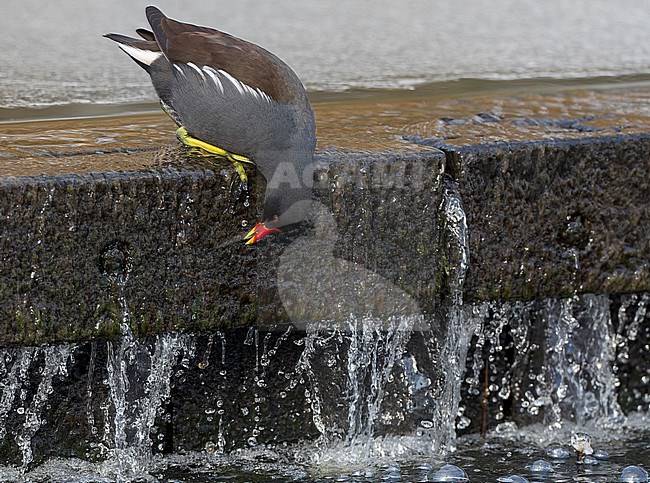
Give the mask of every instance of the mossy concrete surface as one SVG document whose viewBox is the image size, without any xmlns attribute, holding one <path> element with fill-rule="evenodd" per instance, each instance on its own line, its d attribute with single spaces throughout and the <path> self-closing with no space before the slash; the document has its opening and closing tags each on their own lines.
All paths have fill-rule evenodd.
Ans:
<svg viewBox="0 0 650 483">
<path fill-rule="evenodd" d="M 319 155 L 315 178 L 315 196 L 335 214 L 337 242 L 334 255 L 372 270 L 413 297 L 424 312 L 434 314 L 446 296 L 451 258 L 441 217 L 442 192 L 451 184 L 457 185 L 469 225 L 470 267 L 465 285 L 466 301 L 565 297 L 577 292 L 604 293 L 650 291 L 650 209 L 648 179 L 650 156 L 650 134 L 577 139 L 459 146 L 418 139 L 446 151 L 428 150 L 379 153 L 329 152 Z M 183 166 L 130 172 L 114 172 L 0 179 L 0 198 L 2 269 L 0 280 L 2 344 L 27 344 L 115 335 L 125 320 L 137 335 L 180 329 L 197 330 L 290 322 L 277 295 L 274 270 L 291 234 L 247 248 L 241 237 L 259 219 L 264 181 L 252 175 L 249 207 L 232 184 L 233 170 Z"/>
<path fill-rule="evenodd" d="M 228 196 L 230 179 L 210 170 L 166 169 L 160 171 L 105 173 L 0 180 L 2 274 L 0 278 L 0 323 L 2 327 L 1 344 L 35 344 L 43 342 L 120 334 L 120 324 L 126 320 L 136 334 L 180 328 L 195 329 L 219 326 L 229 327 L 235 320 L 247 320 L 253 310 L 248 292 L 248 273 L 254 267 L 254 257 L 248 255 L 242 243 L 232 243 L 232 239 L 242 240 L 242 220 L 255 220 L 255 207 L 246 208 Z"/>
<path fill-rule="evenodd" d="M 275 265 L 285 246 L 300 232 L 269 238 L 255 246 L 245 246 L 243 236 L 259 219 L 264 187 L 260 176 L 251 176 L 250 200 L 238 194 L 231 166 L 220 169 L 183 166 L 128 172 L 114 172 L 0 179 L 0 233 L 2 260 L 0 280 L 0 344 L 31 344 L 117 335 L 125 322 L 136 336 L 182 329 L 192 331 L 288 322 L 275 288 Z M 444 280 L 440 279 L 438 213 L 442 195 L 441 182 L 445 155 L 431 149 L 408 152 L 367 154 L 336 152 L 320 155 L 314 175 L 316 197 L 333 211 L 336 224 L 331 230 L 340 237 L 339 255 L 363 264 L 407 290 L 425 309 L 430 307 Z M 408 172 L 417 172 L 417 185 L 409 179 Z M 403 257 L 403 262 L 395 266 L 397 256 Z"/>
<path fill-rule="evenodd" d="M 465 300 L 471 301 L 516 299 L 521 300 L 564 297 L 577 293 L 615 293 L 649 291 L 650 285 L 650 134 L 624 135 L 580 139 L 453 146 L 437 140 L 420 142 L 437 146 L 447 153 L 447 170 L 458 182 L 467 218 L 470 245 L 471 265 L 465 285 Z"/>
</svg>

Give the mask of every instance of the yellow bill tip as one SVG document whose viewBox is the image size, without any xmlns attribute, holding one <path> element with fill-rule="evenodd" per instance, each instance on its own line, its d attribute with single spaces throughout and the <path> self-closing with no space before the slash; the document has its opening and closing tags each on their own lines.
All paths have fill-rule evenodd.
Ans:
<svg viewBox="0 0 650 483">
<path fill-rule="evenodd" d="M 255 227 L 248 232 L 246 234 L 244 237 L 244 240 L 249 240 L 247 239 L 252 238 L 256 230 L 256 227 Z"/>
</svg>

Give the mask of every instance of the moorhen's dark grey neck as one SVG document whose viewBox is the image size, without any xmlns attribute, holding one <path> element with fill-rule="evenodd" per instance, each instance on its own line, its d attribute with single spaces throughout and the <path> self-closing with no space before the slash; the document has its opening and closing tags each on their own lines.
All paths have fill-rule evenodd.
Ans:
<svg viewBox="0 0 650 483">
<path fill-rule="evenodd" d="M 278 219 L 264 224 L 269 228 L 278 228 L 282 229 L 287 227 L 307 220 L 311 222 L 315 230 L 314 237 L 332 244 L 336 241 L 337 236 L 335 220 L 331 210 L 320 202 L 310 198 L 302 198 L 288 207 Z"/>
</svg>

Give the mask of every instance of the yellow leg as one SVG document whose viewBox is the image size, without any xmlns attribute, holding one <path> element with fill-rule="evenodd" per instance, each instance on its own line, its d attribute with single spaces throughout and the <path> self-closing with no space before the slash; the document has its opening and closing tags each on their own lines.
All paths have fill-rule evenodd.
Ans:
<svg viewBox="0 0 650 483">
<path fill-rule="evenodd" d="M 232 162 L 240 178 L 242 184 L 247 188 L 247 175 L 243 166 L 242 163 L 246 163 L 253 164 L 252 160 L 244 156 L 238 155 L 190 136 L 185 128 L 181 126 L 176 132 L 177 138 L 185 145 L 191 148 L 196 148 L 199 154 L 206 156 L 215 156 L 227 159 Z"/>
</svg>

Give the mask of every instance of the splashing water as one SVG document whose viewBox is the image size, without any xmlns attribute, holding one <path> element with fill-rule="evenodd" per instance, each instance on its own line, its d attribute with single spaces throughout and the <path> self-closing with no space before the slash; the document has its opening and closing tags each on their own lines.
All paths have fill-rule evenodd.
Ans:
<svg viewBox="0 0 650 483">
<path fill-rule="evenodd" d="M 348 390 L 349 396 L 347 438 L 369 437 L 373 435 L 374 424 L 380 416 L 380 412 L 387 384 L 390 380 L 391 374 L 396 361 L 403 353 L 410 336 L 410 330 L 413 324 L 413 318 L 401 317 L 389 319 L 385 330 L 379 330 L 376 322 L 369 318 L 363 318 L 360 322 L 351 318 L 349 327 L 350 337 L 350 344 L 347 360 Z M 366 381 L 370 382 L 367 394 L 364 388 Z"/>
<path fill-rule="evenodd" d="M 58 376 L 63 377 L 67 376 L 67 362 L 72 353 L 72 347 L 68 345 L 46 347 L 42 349 L 44 359 L 42 377 L 30 404 L 24 411 L 25 417 L 22 430 L 17 434 L 15 439 L 22 453 L 22 466 L 25 470 L 29 464 L 33 461 L 32 446 L 32 439 L 43 423 L 41 414 L 53 390 L 53 377 Z"/>
<path fill-rule="evenodd" d="M 12 410 L 25 418 L 14 438 L 21 454 L 21 471 L 25 471 L 33 461 L 32 438 L 46 422 L 41 415 L 50 402 L 49 398 L 53 391 L 54 377 L 66 378 L 67 374 L 67 363 L 72 354 L 73 349 L 71 345 L 65 344 L 56 346 L 36 348 L 32 347 L 16 350 L 4 349 L 2 359 L 4 377 L 2 387 L 2 395 L 0 401 L 0 440 L 4 439 L 9 435 L 7 431 L 7 420 Z M 29 375 L 32 365 L 42 364 L 39 381 L 35 388 L 31 387 Z M 31 401 L 28 400 L 31 392 Z"/>
<path fill-rule="evenodd" d="M 544 421 L 552 427 L 561 427 L 563 421 L 573 421 L 581 425 L 597 421 L 610 424 L 620 424 L 624 417 L 617 400 L 616 379 L 613 370 L 616 344 L 610 316 L 608 296 L 583 295 L 579 300 L 575 298 L 557 301 L 548 301 L 545 308 L 548 315 L 547 324 L 547 343 L 544 378 L 540 390 L 540 398 L 548 406 Z"/>
<path fill-rule="evenodd" d="M 237 453 L 223 464 L 238 464 L 237 455 L 247 459 L 273 459 L 339 473 L 347 467 L 351 476 L 362 465 L 365 473 L 417 481 L 415 468 L 404 462 L 415 457 L 417 461 L 428 461 L 443 444 L 428 432 L 436 427 L 436 397 L 444 393 L 434 376 L 425 366 L 414 345 L 421 333 L 409 330 L 420 320 L 396 319 L 389 324 L 368 318 L 349 320 L 347 327 L 334 329 L 315 325 L 302 341 L 301 374 L 313 382 L 304 386 L 312 403 L 314 417 L 330 440 L 286 449 L 293 459 L 286 459 L 281 447 L 254 445 L 248 453 Z M 214 333 L 205 351 L 196 352 L 195 336 L 170 334 L 137 340 L 128 334 L 121 339 L 105 343 L 105 369 L 107 388 L 106 396 L 110 415 L 102 441 L 108 448 L 104 454 L 106 461 L 78 469 L 95 475 L 93 481 L 125 481 L 139 478 L 146 481 L 161 464 L 183 464 L 180 455 L 171 460 L 153 454 L 162 450 L 161 425 L 167 416 L 165 409 L 178 366 L 189 368 L 188 358 L 218 372 L 223 367 L 229 367 L 223 333 Z M 52 347 L 4 349 L 0 364 L 4 384 L 0 389 L 0 425 L 6 437 L 6 421 L 21 408 L 28 424 L 21 424 L 16 440 L 20 461 L 29 465 L 31 449 L 50 416 L 45 410 L 54 396 L 46 396 L 59 381 L 72 377 L 71 363 L 80 356 L 77 347 L 64 344 Z M 588 296 L 570 300 L 511 305 L 494 318 L 500 307 L 466 307 L 460 314 L 465 320 L 465 335 L 477 334 L 476 321 L 493 311 L 487 328 L 505 333 L 508 325 L 500 318 L 508 318 L 510 326 L 522 321 L 513 315 L 532 318 L 532 312 L 564 317 L 555 325 L 564 331 L 567 324 L 580 323 L 562 338 L 579 346 L 571 354 L 585 354 L 585 347 L 599 365 L 570 374 L 589 390 L 613 375 L 612 363 L 613 353 L 594 348 L 594 342 L 579 334 L 583 323 L 602 331 L 621 305 L 627 308 L 628 325 L 640 324 L 639 315 L 645 308 L 643 296 L 614 307 L 600 297 Z M 261 380 L 271 381 L 273 374 L 270 370 L 292 332 L 275 331 L 275 339 L 254 328 L 247 339 L 253 363 L 250 390 Z M 548 346 L 536 345 L 547 340 L 548 330 L 541 328 L 536 339 L 532 334 L 534 327 L 527 325 L 526 354 L 537 353 L 542 356 L 540 366 L 526 366 L 535 377 L 532 381 L 536 394 L 554 393 L 547 383 Z M 511 448 L 517 438 L 528 437 L 536 441 L 550 442 L 548 429 L 538 434 L 519 430 L 498 433 L 506 438 Z M 408 414 L 428 414 L 414 433 L 395 436 L 404 426 L 397 424 Z M 539 407 L 538 420 L 542 422 L 556 402 L 563 410 L 577 403 L 577 415 L 582 403 L 568 396 Z M 608 420 L 613 413 L 609 397 L 597 393 L 596 421 Z M 222 442 L 219 451 L 201 456 L 204 466 L 216 465 L 214 460 L 230 442 Z M 567 429 L 576 430 L 574 419 L 561 419 L 564 431 L 555 433 L 567 444 Z M 455 465 L 464 462 L 462 440 L 453 440 L 461 459 L 447 455 Z M 415 404 L 420 391 L 434 394 L 423 409 Z M 601 462 L 600 469 L 607 467 L 607 474 L 620 473 L 622 466 Z M 271 398 L 273 393 L 258 386 L 254 398 Z M 270 428 L 273 424 L 263 418 L 248 429 Z M 49 481 L 46 477 L 37 480 L 38 468 L 27 470 L 34 481 Z M 595 442 L 602 444 L 604 435 L 590 429 Z M 524 470 L 524 463 L 507 468 L 513 474 Z M 103 356 L 98 355 L 92 364 L 101 371 Z M 397 460 L 395 472 L 380 465 Z M 483 332 L 486 343 L 495 339 L 493 333 Z M 96 398 L 103 393 L 96 387 L 89 394 Z M 228 430 L 219 430 L 222 438 L 232 437 Z M 545 455 L 544 442 L 537 452 L 537 457 Z M 562 413 L 561 418 L 571 418 L 574 412 Z M 565 374 L 565 369 L 552 368 L 558 373 Z M 613 336 L 611 326 L 605 333 Z M 446 414 L 456 414 L 452 407 Z M 228 425 L 227 419 L 216 423 Z M 627 464 L 640 462 L 632 458 Z"/>
<path fill-rule="evenodd" d="M 306 397 L 310 400 L 314 424 L 323 437 L 310 457 L 310 462 L 322 465 L 346 462 L 353 464 L 388 455 L 395 457 L 406 454 L 427 454 L 444 452 L 455 435 L 454 424 L 460 400 L 460 383 L 464 371 L 467 346 L 475 327 L 467 322 L 462 313 L 462 290 L 469 258 L 466 220 L 459 195 L 450 183 L 444 195 L 441 210 L 450 263 L 448 287 L 450 303 L 442 329 L 428 329 L 441 324 L 422 314 L 386 318 L 349 316 L 343 328 L 321 323 L 308 324 L 304 350 L 297 368 L 311 383 Z M 389 435 L 406 431 L 413 434 L 397 437 Z"/>
<path fill-rule="evenodd" d="M 454 186 L 450 184 L 444 193 L 442 210 L 450 249 L 456 260 L 451 269 L 451 279 L 449 285 L 451 296 L 451 305 L 448 311 L 447 329 L 439 358 L 445 368 L 443 389 L 435 404 L 435 410 L 432 416 L 433 426 L 428 432 L 435 435 L 436 446 L 432 449 L 437 453 L 445 450 L 455 436 L 455 422 L 458 414 L 461 396 L 460 389 L 465 369 L 465 363 L 469 342 L 472 334 L 476 329 L 475 321 L 463 316 L 463 286 L 469 263 L 469 244 L 466 218 L 460 197 Z M 436 346 L 435 341 L 429 340 L 427 346 L 430 352 L 432 347 Z"/>
<path fill-rule="evenodd" d="M 465 405 L 461 410 L 466 412 L 461 419 L 463 428 L 475 426 L 482 415 L 471 412 L 473 399 L 485 400 L 490 406 L 488 425 L 498 424 L 509 418 L 520 424 L 542 423 L 551 430 L 560 430 L 568 425 L 619 427 L 626 422 L 620 401 L 626 401 L 628 408 L 641 410 L 648 395 L 643 385 L 643 369 L 636 371 L 628 359 L 642 357 L 645 333 L 639 328 L 646 317 L 647 294 L 629 295 L 613 298 L 603 295 L 584 294 L 567 299 L 525 302 L 483 303 L 465 309 L 464 316 L 474 321 L 466 323 L 477 327 L 471 351 L 470 370 L 465 381 Z"/>
<path fill-rule="evenodd" d="M 0 399 L 0 440 L 4 439 L 7 435 L 7 429 L 6 425 L 8 416 L 13 407 L 18 391 L 22 387 L 22 382 L 27 379 L 29 369 L 37 349 L 32 347 L 27 347 L 13 355 L 11 350 L 4 349 L 0 361 L 2 365 L 3 384 L 2 389 L 2 395 Z"/>
<path fill-rule="evenodd" d="M 120 480 L 126 480 L 143 474 L 151 463 L 152 449 L 158 436 L 163 440 L 164 434 L 155 434 L 155 423 L 157 418 L 164 415 L 163 406 L 170 396 L 173 370 L 182 351 L 190 349 L 184 336 L 174 333 L 164 334 L 154 338 L 151 350 L 147 344 L 136 342 L 128 330 L 118 343 L 116 349 L 112 341 L 108 341 L 108 352 L 107 369 L 111 400 L 114 408 L 113 429 L 113 447 L 109 454 L 109 459 L 104 463 L 101 473 L 105 476 L 113 476 Z M 161 452 L 164 448 L 164 443 L 159 440 L 157 446 Z"/>
<path fill-rule="evenodd" d="M 339 328 L 331 329 L 320 324 L 309 326 L 305 341 L 305 347 L 298 365 L 299 370 L 307 375 L 311 383 L 309 392 L 315 425 L 326 439 L 340 439 L 352 445 L 358 445 L 364 440 L 373 436 L 376 423 L 383 414 L 382 405 L 388 384 L 393 381 L 396 363 L 402 356 L 410 336 L 410 329 L 421 317 L 395 317 L 386 321 L 368 317 L 358 318 L 351 316 L 345 331 Z M 331 391 L 335 386 L 339 391 Z"/>
</svg>

